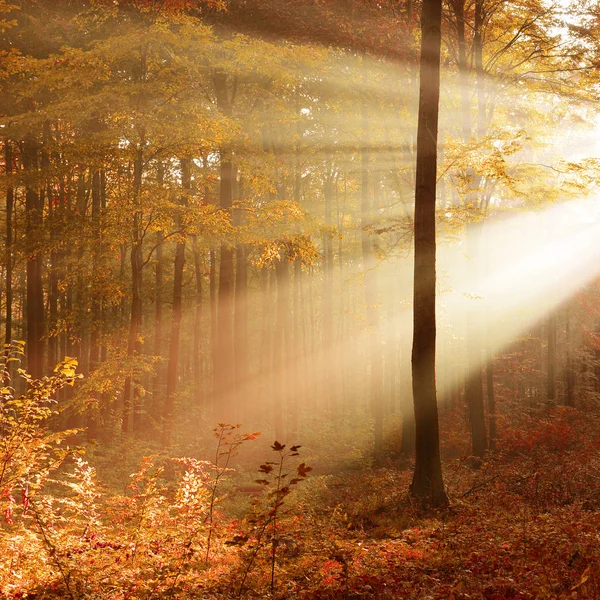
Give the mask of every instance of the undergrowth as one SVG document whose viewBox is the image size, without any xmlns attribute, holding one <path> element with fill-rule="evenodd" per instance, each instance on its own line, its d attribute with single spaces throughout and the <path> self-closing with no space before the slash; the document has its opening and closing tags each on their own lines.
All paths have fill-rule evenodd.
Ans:
<svg viewBox="0 0 600 600">
<path fill-rule="evenodd" d="M 123 490 L 103 481 L 79 449 L 68 444 L 76 438 L 76 431 L 51 432 L 48 423 L 56 409 L 52 396 L 62 387 L 74 384 L 76 362 L 71 359 L 59 364 L 53 375 L 37 382 L 21 371 L 28 390 L 19 396 L 9 385 L 3 388 L 2 436 L 0 440 L 0 495 L 4 517 L 0 530 L 0 594 L 6 598 L 132 599 L 169 598 L 268 598 L 329 599 L 390 598 L 468 600 L 600 598 L 600 491 L 600 420 L 592 414 L 558 407 L 541 407 L 518 413 L 503 422 L 497 452 L 486 457 L 478 467 L 450 446 L 444 468 L 451 509 L 424 513 L 406 497 L 412 465 L 389 462 L 386 467 L 355 469 L 310 476 L 303 447 L 274 442 L 251 473 L 235 474 L 239 451 L 257 443 L 258 433 L 243 433 L 239 425 L 219 424 L 213 432 L 213 458 L 144 456 Z M 455 426 L 447 418 L 443 427 Z"/>
</svg>

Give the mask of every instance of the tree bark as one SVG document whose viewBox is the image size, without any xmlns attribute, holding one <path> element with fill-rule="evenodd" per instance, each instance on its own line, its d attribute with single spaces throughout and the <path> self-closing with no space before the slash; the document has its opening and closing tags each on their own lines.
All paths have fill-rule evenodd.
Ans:
<svg viewBox="0 0 600 600">
<path fill-rule="evenodd" d="M 155 303 L 154 318 L 154 337 L 153 350 L 154 356 L 159 358 L 155 368 L 155 374 L 152 385 L 153 405 L 155 411 L 160 411 L 159 407 L 163 404 L 162 399 L 164 366 L 163 365 L 162 347 L 163 343 L 163 295 L 164 271 L 164 231 L 157 231 L 155 234 L 155 245 L 156 249 L 155 262 L 155 292 L 154 299 Z M 165 169 L 164 164 L 160 162 L 157 167 L 157 182 L 161 189 L 164 184 L 164 179 Z"/>
<path fill-rule="evenodd" d="M 253 399 L 248 388 L 249 383 L 248 326 L 248 278 L 247 249 L 245 244 L 238 243 L 235 250 L 235 296 L 234 319 L 234 346 L 236 398 L 236 408 L 239 412 L 240 417 L 245 418 L 247 414 L 247 403 Z M 234 224 L 239 227 L 243 225 L 245 221 L 242 209 L 238 208 L 234 214 Z M 243 181 L 239 180 L 237 198 L 239 201 L 243 192 Z"/>
<path fill-rule="evenodd" d="M 95 273 L 99 266 L 99 256 L 100 248 L 97 246 L 101 238 L 100 216 L 101 198 L 101 175 L 100 170 L 96 168 L 93 173 L 92 182 L 92 197 L 91 226 L 93 238 L 92 243 L 92 254 L 93 272 Z M 92 289 L 90 346 L 89 359 L 89 370 L 91 374 L 98 367 L 100 356 L 100 346 L 99 342 L 100 334 L 100 329 L 102 325 L 101 318 L 101 306 L 98 293 Z M 97 435 L 97 410 L 91 408 L 88 413 L 87 428 L 87 433 L 88 439 L 95 439 Z"/>
<path fill-rule="evenodd" d="M 155 324 L 154 337 L 154 356 L 159 358 L 155 368 L 155 376 L 153 380 L 153 403 L 156 410 L 162 404 L 163 378 L 164 371 L 163 364 L 162 348 L 163 342 L 163 302 L 164 266 L 164 235 L 163 231 L 158 231 L 155 235 L 156 242 L 155 279 L 155 303 L 154 320 Z"/>
<path fill-rule="evenodd" d="M 143 151 L 141 145 L 136 151 L 133 188 L 134 199 L 135 203 L 132 232 L 132 243 L 130 255 L 131 277 L 131 306 L 127 354 L 129 361 L 133 363 L 135 358 L 141 354 L 141 342 L 139 337 L 142 319 L 142 278 L 143 262 L 142 247 L 143 239 L 141 221 L 142 217 L 140 199 L 143 165 Z M 130 373 L 125 380 L 122 416 L 122 433 L 129 434 L 131 410 L 133 406 L 133 419 L 132 423 L 134 433 L 138 433 L 141 429 L 141 397 L 136 375 L 135 368 L 132 364 Z"/>
<path fill-rule="evenodd" d="M 473 310 L 466 315 L 467 323 L 466 332 L 467 372 L 465 386 L 465 393 L 468 405 L 471 434 L 472 454 L 477 457 L 482 457 L 487 449 L 487 437 L 485 419 L 482 366 L 483 362 L 480 309 L 478 304 L 479 300 L 474 300 Z M 469 254 L 474 261 L 479 253 L 482 222 L 467 223 L 467 241 Z M 478 268 L 471 266 L 472 273 L 476 281 L 480 278 L 480 273 Z"/>
<path fill-rule="evenodd" d="M 235 372 L 233 326 L 234 304 L 234 249 L 228 244 L 222 243 L 220 249 L 219 282 L 217 322 L 217 351 L 215 356 L 216 362 L 214 372 L 215 408 L 218 418 L 227 422 L 234 422 L 235 408 L 233 404 L 233 396 L 235 392 Z M 220 154 L 220 187 L 219 204 L 221 209 L 226 212 L 227 216 L 231 219 L 234 173 L 231 150 L 223 147 Z M 213 82 L 218 108 L 227 118 L 232 116 L 232 106 L 228 84 L 228 76 L 222 72 L 214 72 L 213 77 Z"/>
<path fill-rule="evenodd" d="M 322 361 L 321 367 L 322 400 L 327 410 L 334 411 L 333 377 L 335 374 L 327 368 L 333 348 L 333 278 L 334 274 L 333 247 L 331 229 L 333 224 L 332 214 L 333 189 L 335 178 L 334 169 L 329 158 L 324 186 L 325 216 L 325 223 L 326 227 L 323 233 L 323 267 L 324 271 L 323 282 L 322 315 L 322 346 L 321 351 L 326 359 Z"/>
<path fill-rule="evenodd" d="M 496 407 L 494 388 L 494 359 L 490 348 L 488 346 L 488 352 L 486 364 L 486 380 L 487 386 L 488 406 L 489 438 L 489 446 L 490 450 L 495 450 L 496 444 L 497 430 Z"/>
<path fill-rule="evenodd" d="M 203 372 L 201 355 L 202 335 L 202 311 L 203 289 L 203 280 L 201 250 L 197 236 L 194 235 L 192 239 L 192 246 L 194 262 L 194 270 L 196 289 L 194 304 L 194 322 L 193 345 L 193 374 L 195 385 L 195 401 L 199 406 L 203 398 L 203 380 L 202 376 Z"/>
<path fill-rule="evenodd" d="M 43 374 L 44 344 L 44 303 L 42 277 L 42 256 L 39 244 L 41 232 L 43 208 L 43 201 L 38 189 L 29 181 L 26 187 L 26 207 L 27 219 L 26 223 L 27 257 L 26 272 L 27 284 L 26 291 L 27 357 L 28 370 L 34 379 L 41 378 Z M 38 143 L 33 136 L 29 135 L 24 141 L 22 151 L 23 165 L 29 177 L 37 178 L 38 169 Z"/>
<path fill-rule="evenodd" d="M 180 234 L 177 241 L 174 263 L 174 276 L 173 299 L 169 351 L 169 357 L 167 371 L 167 385 L 163 424 L 163 436 L 162 443 L 165 448 L 170 447 L 172 439 L 179 361 L 179 352 L 182 311 L 183 276 L 185 264 L 185 255 L 186 241 L 184 235 Z M 191 186 L 190 169 L 190 158 L 181 159 L 182 185 L 184 191 L 188 192 Z M 182 206 L 188 204 L 185 195 L 182 200 Z M 177 220 L 179 228 L 181 224 L 180 216 Z"/>
<path fill-rule="evenodd" d="M 13 215 L 14 205 L 14 189 L 11 182 L 13 170 L 13 159 L 11 142 L 8 138 L 4 140 L 5 152 L 5 172 L 9 183 L 6 192 L 6 231 L 5 251 L 6 253 L 5 266 L 6 271 L 5 276 L 6 296 L 5 317 L 5 345 L 11 344 L 13 334 L 12 330 L 13 310 Z M 8 357 L 9 353 L 6 345 L 5 356 Z M 3 381 L 5 386 L 9 384 L 9 381 Z M 10 363 L 6 363 L 7 372 Z"/>
<path fill-rule="evenodd" d="M 458 49 L 458 59 L 459 81 L 462 111 L 462 133 L 464 141 L 467 142 L 471 136 L 471 129 L 470 108 L 468 78 L 468 71 L 466 41 L 465 28 L 465 0 L 454 0 L 452 6 L 456 21 L 456 25 Z"/>
<path fill-rule="evenodd" d="M 420 88 L 417 147 L 414 234 L 415 246 L 412 368 L 416 442 L 415 468 L 410 489 L 411 494 L 425 506 L 436 507 L 446 505 L 448 500 L 444 487 L 439 447 L 439 431 L 435 376 L 436 310 L 436 239 L 435 216 L 436 208 L 437 146 L 439 105 L 442 0 L 424 0 L 421 19 L 422 34 L 420 68 Z"/>
<path fill-rule="evenodd" d="M 565 374 L 566 383 L 565 388 L 565 405 L 571 407 L 575 407 L 575 398 L 574 394 L 575 382 L 575 370 L 573 366 L 571 330 L 571 311 L 569 305 L 566 308 L 565 338 L 566 361 Z"/>
<path fill-rule="evenodd" d="M 548 318 L 547 337 L 548 335 L 547 344 L 547 397 L 548 403 L 554 403 L 556 400 L 556 382 L 557 360 L 557 315 L 555 310 L 552 310 Z"/>
<path fill-rule="evenodd" d="M 273 418 L 276 440 L 285 439 L 284 418 L 284 410 L 287 404 L 288 393 L 287 386 L 286 367 L 287 349 L 289 345 L 288 311 L 289 307 L 288 266 L 287 258 L 284 254 L 284 250 L 280 250 L 281 257 L 275 262 L 275 274 L 277 285 L 276 317 L 273 338 L 273 371 L 275 379 L 274 393 L 272 396 Z"/>
<path fill-rule="evenodd" d="M 479 311 L 479 307 L 475 306 L 471 314 L 467 315 L 467 329 L 466 333 L 467 361 L 466 395 L 469 408 L 472 450 L 473 454 L 479 457 L 483 456 L 487 448 L 487 441 L 483 389 L 482 358 Z M 467 143 L 471 137 L 471 109 L 469 95 L 467 58 L 465 32 L 465 0 L 456 0 L 454 6 L 457 28 L 458 50 L 458 65 L 460 77 L 463 139 Z M 470 255 L 474 261 L 479 254 L 479 242 L 481 231 L 481 223 L 468 223 L 467 228 L 467 239 Z M 477 194 L 481 178 L 470 166 L 466 172 L 469 182 L 469 189 L 466 200 L 467 208 L 475 208 L 478 202 Z M 474 279 L 478 280 L 479 273 L 472 265 Z"/>
<path fill-rule="evenodd" d="M 368 333 L 368 341 L 367 348 L 370 371 L 369 380 L 370 406 L 374 421 L 374 464 L 381 463 L 383 450 L 383 365 L 379 323 L 380 319 L 379 310 L 379 299 L 371 235 L 368 230 L 372 216 L 369 180 L 370 153 L 369 148 L 369 123 L 367 115 L 367 104 L 363 98 L 362 107 L 362 131 L 361 160 L 361 244 L 363 268 L 364 288 Z M 367 56 L 363 52 L 362 59 L 362 74 L 364 90 L 368 89 L 367 73 L 365 61 Z"/>
<path fill-rule="evenodd" d="M 217 285 L 217 272 L 218 268 L 217 261 L 217 253 L 216 248 L 211 247 L 209 251 L 209 274 L 210 314 L 211 336 L 211 356 L 212 378 L 212 392 L 211 399 L 213 412 L 216 412 L 216 397 L 217 393 L 216 378 L 216 370 L 218 362 L 217 356 L 218 348 L 218 308 Z"/>
</svg>

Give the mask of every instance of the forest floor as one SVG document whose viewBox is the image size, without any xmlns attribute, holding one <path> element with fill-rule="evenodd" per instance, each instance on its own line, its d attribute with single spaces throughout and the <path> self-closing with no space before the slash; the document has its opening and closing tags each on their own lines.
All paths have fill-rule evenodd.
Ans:
<svg viewBox="0 0 600 600">
<path fill-rule="evenodd" d="M 413 465 L 391 459 L 384 467 L 371 468 L 366 458 L 328 474 L 311 474 L 281 496 L 265 493 L 249 498 L 236 474 L 216 495 L 227 497 L 216 506 L 209 526 L 210 495 L 199 491 L 208 481 L 199 463 L 186 462 L 186 473 L 175 485 L 147 460 L 122 496 L 93 486 L 90 473 L 82 465 L 75 480 L 68 480 L 76 499 L 37 500 L 20 522 L 3 526 L 0 592 L 10 599 L 90 598 L 110 600 L 176 598 L 379 599 L 468 600 L 600 598 L 600 418 L 570 409 L 541 407 L 523 413 L 502 425 L 499 449 L 480 463 L 456 453 L 466 439 L 457 426 L 461 416 L 450 413 L 442 416 L 444 474 L 451 505 L 446 510 L 422 511 L 407 495 Z M 276 531 L 271 512 L 278 497 Z M 303 458 L 289 457 L 290 469 Z"/>
<path fill-rule="evenodd" d="M 309 575 L 306 595 L 300 587 L 287 597 L 310 598 L 397 598 L 465 600 L 600 598 L 600 429 L 597 419 L 566 409 L 542 409 L 524 414 L 497 442 L 503 448 L 478 465 L 468 456 L 444 460 L 445 477 L 451 504 L 446 510 L 423 512 L 406 498 L 411 475 L 410 464 L 402 469 L 385 468 L 326 477 L 312 484 L 305 511 L 311 524 L 304 546 L 311 563 L 321 567 Z M 453 454 L 452 443 L 446 443 L 445 454 Z M 446 415 L 446 424 L 457 421 L 450 415 Z"/>
</svg>

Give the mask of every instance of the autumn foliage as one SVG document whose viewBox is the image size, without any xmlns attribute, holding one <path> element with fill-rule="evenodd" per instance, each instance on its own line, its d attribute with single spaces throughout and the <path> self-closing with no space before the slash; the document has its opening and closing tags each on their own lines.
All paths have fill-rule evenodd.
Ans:
<svg viewBox="0 0 600 600">
<path fill-rule="evenodd" d="M 597 128 L 598 7 L 583 0 L 570 6 L 538 0 L 449 0 L 430 32 L 440 45 L 441 98 L 422 103 L 439 124 L 439 143 L 429 145 L 429 173 L 415 186 L 421 9 L 424 2 L 404 0 L 0 0 L 0 333 L 5 344 L 0 360 L 0 597 L 14 599 L 124 600 L 260 598 L 278 599 L 555 600 L 600 598 L 598 531 L 600 508 L 600 310 Z M 430 469 L 423 471 L 419 504 L 407 493 L 416 462 L 410 339 L 415 282 L 427 282 L 428 327 L 419 337 L 428 368 L 426 426 L 439 425 L 440 472 L 437 434 L 419 437 L 419 458 L 435 449 L 435 491 Z M 415 193 L 429 187 L 425 264 L 414 273 L 413 243 L 424 231 L 415 220 Z M 421 139 L 432 143 L 432 125 L 424 123 Z"/>
</svg>

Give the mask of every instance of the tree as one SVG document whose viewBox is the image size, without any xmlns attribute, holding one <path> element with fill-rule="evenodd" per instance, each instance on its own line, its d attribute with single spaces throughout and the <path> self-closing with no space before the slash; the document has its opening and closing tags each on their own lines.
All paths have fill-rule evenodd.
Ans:
<svg viewBox="0 0 600 600">
<path fill-rule="evenodd" d="M 410 489 L 411 494 L 425 505 L 435 507 L 446 505 L 448 501 L 444 488 L 439 447 L 439 431 L 435 376 L 436 318 L 436 229 L 435 225 L 436 203 L 437 153 L 440 77 L 441 27 L 442 0 L 424 0 L 420 25 L 422 33 L 420 69 L 420 87 L 417 144 L 414 234 L 414 294 L 412 368 L 416 443 L 415 468 Z"/>
<path fill-rule="evenodd" d="M 175 412 L 180 345 L 180 338 L 182 315 L 182 301 L 183 279 L 184 274 L 186 241 L 184 231 L 177 242 L 174 263 L 174 275 L 173 302 L 167 373 L 167 385 L 163 427 L 163 446 L 168 448 L 171 444 L 174 412 Z M 189 193 L 191 184 L 190 165 L 191 161 L 188 157 L 180 160 L 182 186 L 185 193 Z M 183 197 L 182 204 L 187 204 L 187 197 Z"/>
</svg>

